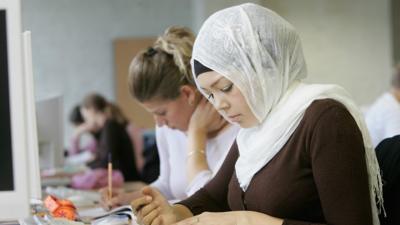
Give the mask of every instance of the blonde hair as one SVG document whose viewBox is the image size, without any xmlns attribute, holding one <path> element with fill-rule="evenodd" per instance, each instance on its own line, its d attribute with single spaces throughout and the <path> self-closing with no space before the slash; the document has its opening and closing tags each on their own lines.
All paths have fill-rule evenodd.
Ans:
<svg viewBox="0 0 400 225">
<path fill-rule="evenodd" d="M 153 99 L 158 99 L 165 100 L 174 99 L 178 97 L 180 93 L 180 87 L 183 85 L 190 85 L 194 86 L 194 82 L 191 73 L 190 60 L 195 37 L 192 31 L 186 27 L 172 26 L 167 29 L 163 35 L 159 36 L 153 46 L 137 54 L 133 59 L 130 65 L 128 82 L 131 95 L 141 102 Z"/>
</svg>

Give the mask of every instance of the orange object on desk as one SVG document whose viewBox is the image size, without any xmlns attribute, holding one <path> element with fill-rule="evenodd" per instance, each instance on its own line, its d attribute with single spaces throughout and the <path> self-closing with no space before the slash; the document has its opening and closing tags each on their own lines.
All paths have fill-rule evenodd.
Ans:
<svg viewBox="0 0 400 225">
<path fill-rule="evenodd" d="M 63 199 L 58 199 L 54 196 L 50 195 L 48 196 L 47 196 L 44 202 L 45 207 L 48 209 L 53 217 L 64 218 L 71 220 L 75 220 L 76 218 L 76 208 L 71 201 Z"/>
</svg>

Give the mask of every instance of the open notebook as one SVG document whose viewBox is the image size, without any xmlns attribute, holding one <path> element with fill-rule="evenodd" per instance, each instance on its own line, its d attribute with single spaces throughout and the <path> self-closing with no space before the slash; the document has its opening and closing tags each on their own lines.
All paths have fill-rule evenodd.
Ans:
<svg viewBox="0 0 400 225">
<path fill-rule="evenodd" d="M 124 206 L 118 207 L 110 211 L 106 212 L 102 209 L 98 208 L 91 209 L 90 211 L 86 210 L 82 211 L 78 210 L 79 216 L 80 218 L 85 224 L 90 223 L 93 225 L 141 225 L 137 221 L 136 217 L 130 205 L 126 205 Z"/>
</svg>

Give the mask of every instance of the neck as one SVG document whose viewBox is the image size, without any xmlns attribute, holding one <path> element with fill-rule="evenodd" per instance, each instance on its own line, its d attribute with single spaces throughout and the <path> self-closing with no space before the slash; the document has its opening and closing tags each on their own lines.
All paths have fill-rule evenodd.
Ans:
<svg viewBox="0 0 400 225">
<path fill-rule="evenodd" d="M 400 90 L 395 88 L 394 89 L 393 88 L 391 92 L 392 94 L 399 103 L 400 101 Z"/>
<path fill-rule="evenodd" d="M 217 135 L 221 133 L 231 126 L 231 124 L 226 121 L 225 121 L 223 125 L 218 129 L 211 132 L 207 133 L 207 137 L 209 138 L 213 138 L 217 136 Z"/>
</svg>

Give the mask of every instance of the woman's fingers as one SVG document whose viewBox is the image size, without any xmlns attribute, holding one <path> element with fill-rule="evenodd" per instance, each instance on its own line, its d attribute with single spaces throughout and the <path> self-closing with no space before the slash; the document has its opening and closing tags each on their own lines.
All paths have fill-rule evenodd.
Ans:
<svg viewBox="0 0 400 225">
<path fill-rule="evenodd" d="M 151 213 L 151 212 L 156 210 L 159 206 L 159 204 L 155 201 L 153 201 L 153 202 L 149 204 L 142 207 L 140 211 L 140 215 L 143 217 L 147 216 L 146 215 Z"/>
<path fill-rule="evenodd" d="M 151 225 L 153 221 L 154 221 L 157 216 L 159 216 L 160 210 L 159 212 L 158 208 L 152 208 L 154 209 L 150 211 L 146 214 L 142 214 L 144 215 L 146 215 L 142 217 L 142 223 L 146 225 Z"/>
<path fill-rule="evenodd" d="M 145 195 L 147 196 L 141 197 L 131 202 L 131 206 L 137 211 L 140 211 L 142 207 L 150 203 L 151 203 L 151 202 L 153 198 L 151 196 Z"/>
<path fill-rule="evenodd" d="M 118 198 L 117 196 L 119 196 L 120 192 L 115 192 L 115 190 L 112 194 L 112 199 L 109 199 L 109 195 L 108 190 L 107 188 L 103 188 L 99 190 L 99 191 L 101 198 L 100 203 L 103 208 L 107 210 L 109 210 L 113 207 L 114 207 L 117 202 L 116 202 Z"/>
<path fill-rule="evenodd" d="M 158 216 L 152 221 L 151 225 L 165 225 L 163 222 L 162 216 Z"/>
</svg>

